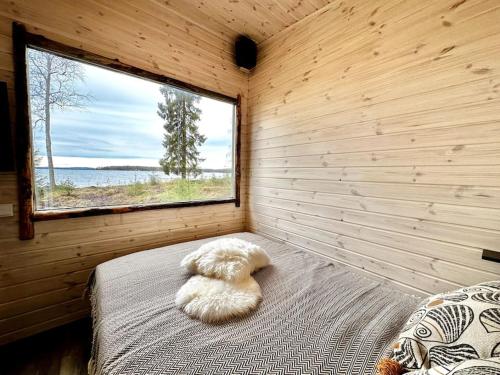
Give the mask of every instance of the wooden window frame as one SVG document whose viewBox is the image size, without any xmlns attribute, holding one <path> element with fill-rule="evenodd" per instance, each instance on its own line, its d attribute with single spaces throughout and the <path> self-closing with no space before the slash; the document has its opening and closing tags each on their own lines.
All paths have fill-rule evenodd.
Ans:
<svg viewBox="0 0 500 375">
<path fill-rule="evenodd" d="M 18 181 L 19 229 L 19 239 L 25 240 L 34 238 L 34 221 L 72 218 L 160 209 L 187 207 L 234 203 L 236 207 L 240 207 L 240 195 L 241 163 L 240 159 L 241 147 L 241 95 L 235 98 L 209 90 L 165 76 L 122 63 L 117 59 L 111 59 L 48 39 L 41 35 L 29 33 L 21 23 L 13 22 L 13 47 L 15 68 L 16 126 L 16 158 Z M 31 124 L 28 91 L 26 54 L 28 47 L 46 51 L 67 58 L 105 68 L 137 77 L 165 84 L 203 96 L 233 104 L 236 110 L 236 121 L 233 132 L 234 168 L 234 198 L 165 203 L 155 204 L 113 206 L 36 211 L 34 206 L 33 165 Z"/>
</svg>

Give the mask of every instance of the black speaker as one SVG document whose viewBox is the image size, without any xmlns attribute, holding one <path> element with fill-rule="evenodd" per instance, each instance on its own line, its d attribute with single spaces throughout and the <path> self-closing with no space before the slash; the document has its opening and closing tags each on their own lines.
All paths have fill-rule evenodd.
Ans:
<svg viewBox="0 0 500 375">
<path fill-rule="evenodd" d="M 255 42 L 246 36 L 240 35 L 237 39 L 235 43 L 235 53 L 236 63 L 239 67 L 250 70 L 256 66 L 257 56 L 257 46 Z"/>
</svg>

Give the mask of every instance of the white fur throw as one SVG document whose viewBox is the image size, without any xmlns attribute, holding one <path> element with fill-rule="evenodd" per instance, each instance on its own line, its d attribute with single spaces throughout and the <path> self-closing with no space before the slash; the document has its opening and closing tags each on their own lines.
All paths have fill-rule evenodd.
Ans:
<svg viewBox="0 0 500 375">
<path fill-rule="evenodd" d="M 202 321 L 210 323 L 215 323 L 241 316 L 256 308 L 262 296 L 260 286 L 250 275 L 257 270 L 266 266 L 271 262 L 267 253 L 257 245 L 235 238 L 221 238 L 205 244 L 195 251 L 189 254 L 182 260 L 181 265 L 190 273 L 199 275 L 191 277 L 181 288 L 176 295 L 176 305 L 189 315 Z"/>
<path fill-rule="evenodd" d="M 250 274 L 266 266 L 270 263 L 270 259 L 267 253 L 257 245 L 248 242 L 237 238 L 221 238 L 202 245 L 199 249 L 189 254 L 182 260 L 181 264 L 188 272 L 230 281 L 244 280 L 250 276 Z"/>
<path fill-rule="evenodd" d="M 181 287 L 176 296 L 176 305 L 190 316 L 208 323 L 218 323 L 232 318 L 241 316 L 256 308 L 262 296 L 260 287 L 256 281 L 251 276 L 241 281 L 233 282 L 197 275 L 192 277 Z"/>
</svg>

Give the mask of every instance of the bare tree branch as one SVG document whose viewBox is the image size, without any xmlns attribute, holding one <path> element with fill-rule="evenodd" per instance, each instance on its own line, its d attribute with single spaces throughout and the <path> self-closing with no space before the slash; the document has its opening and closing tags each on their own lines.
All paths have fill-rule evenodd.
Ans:
<svg viewBox="0 0 500 375">
<path fill-rule="evenodd" d="M 89 94 L 83 94 L 78 92 L 78 82 L 84 82 L 85 76 L 85 72 L 81 63 L 45 52 L 32 49 L 28 49 L 28 58 L 31 113 L 33 126 L 37 127 L 43 124 L 45 129 L 45 137 L 46 151 L 49 169 L 49 181 L 52 190 L 55 186 L 55 179 L 52 155 L 50 116 L 55 107 L 60 110 L 75 109 L 83 109 L 92 98 Z"/>
</svg>

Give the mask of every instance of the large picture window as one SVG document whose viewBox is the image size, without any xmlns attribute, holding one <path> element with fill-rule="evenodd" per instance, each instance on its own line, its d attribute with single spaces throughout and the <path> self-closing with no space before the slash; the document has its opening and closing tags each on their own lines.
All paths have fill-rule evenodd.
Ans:
<svg viewBox="0 0 500 375">
<path fill-rule="evenodd" d="M 234 130 L 235 108 L 234 104 L 205 97 L 177 88 L 81 62 L 29 47 L 27 54 L 30 107 L 32 132 L 36 210 L 45 210 L 195 201 L 234 198 Z"/>
<path fill-rule="evenodd" d="M 85 216 L 93 214 L 216 203 L 239 202 L 238 185 L 239 170 L 238 139 L 239 108 L 237 99 L 186 84 L 50 41 L 42 37 L 26 33 L 23 52 L 27 106 L 26 119 L 29 134 L 28 163 L 20 174 L 20 184 L 26 171 L 30 172 L 31 214 L 33 219 Z"/>
</svg>

